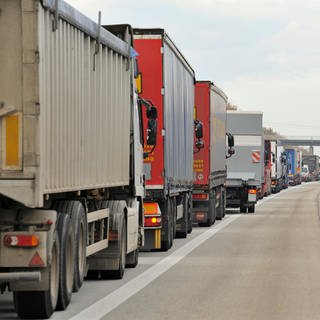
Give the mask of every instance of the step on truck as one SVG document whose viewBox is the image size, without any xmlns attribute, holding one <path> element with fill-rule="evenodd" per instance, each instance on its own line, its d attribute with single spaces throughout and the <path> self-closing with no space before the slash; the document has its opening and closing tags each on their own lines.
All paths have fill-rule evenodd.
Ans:
<svg viewBox="0 0 320 320">
<path fill-rule="evenodd" d="M 227 131 L 231 133 L 234 137 L 234 141 L 235 155 L 227 159 L 227 195 L 226 204 L 227 208 L 240 208 L 240 213 L 254 213 L 257 200 L 257 194 L 264 181 L 264 147 L 262 119 L 263 114 L 260 112 L 231 111 L 227 110 Z"/>
<path fill-rule="evenodd" d="M 186 238 L 192 227 L 191 219 L 193 164 L 193 131 L 194 93 L 195 74 L 192 68 L 168 35 L 163 29 L 134 29 L 134 46 L 138 54 L 139 71 L 140 77 L 139 85 L 141 96 L 145 99 L 151 99 L 157 107 L 158 113 L 157 135 L 156 148 L 145 146 L 145 151 L 149 151 L 149 156 L 144 159 L 146 186 L 146 196 L 144 204 L 145 214 L 145 241 L 144 250 L 160 249 L 167 250 L 171 247 L 175 236 Z"/>
<path fill-rule="evenodd" d="M 215 221 L 223 218 L 225 214 L 226 190 L 226 179 L 227 175 L 226 164 L 226 156 L 227 151 L 226 144 L 226 113 L 227 97 L 222 90 L 209 81 L 197 81 L 195 87 L 195 132 L 193 169 L 194 173 L 193 198 L 193 207 L 192 212 L 193 222 L 199 224 L 199 226 L 211 226 Z M 233 153 L 232 139 L 229 144 L 228 156 Z"/>
<path fill-rule="evenodd" d="M 80 289 L 85 276 L 99 278 L 121 278 L 126 265 L 133 268 L 138 262 L 138 248 L 143 242 L 143 154 L 141 108 L 135 90 L 134 71 L 135 61 L 132 46 L 132 34 L 129 26 L 123 29 L 123 41 L 83 15 L 64 1 L 42 0 L 0 0 L 0 123 L 1 127 L 0 192 L 0 287 L 2 293 L 6 288 L 13 292 L 14 306 L 20 318 L 48 318 L 56 310 L 64 310 L 70 302 L 72 293 Z"/>
</svg>

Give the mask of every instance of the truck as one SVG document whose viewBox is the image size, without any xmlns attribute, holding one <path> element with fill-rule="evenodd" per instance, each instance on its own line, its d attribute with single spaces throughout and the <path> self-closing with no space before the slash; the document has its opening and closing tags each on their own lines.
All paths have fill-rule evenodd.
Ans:
<svg viewBox="0 0 320 320">
<path fill-rule="evenodd" d="M 197 81 L 195 87 L 195 135 L 193 169 L 194 173 L 192 213 L 193 222 L 201 226 L 210 226 L 215 223 L 216 219 L 222 219 L 225 214 L 226 188 L 225 186 L 227 174 L 226 165 L 226 154 L 227 150 L 226 145 L 226 113 L 227 97 L 223 91 L 210 81 Z M 232 154 L 232 145 L 229 144 L 228 155 Z"/>
<path fill-rule="evenodd" d="M 255 205 L 258 199 L 257 194 L 264 181 L 264 156 L 263 129 L 262 122 L 263 114 L 260 112 L 232 110 L 227 110 L 227 131 L 231 133 L 234 137 L 234 143 L 235 155 L 227 160 L 227 179 L 226 183 L 227 189 L 227 193 L 226 204 L 227 208 L 240 208 L 241 213 L 255 213 Z"/>
<path fill-rule="evenodd" d="M 308 167 L 309 173 L 309 177 L 310 181 L 318 181 L 319 179 L 319 175 L 320 171 L 319 166 L 319 156 L 317 155 L 302 155 L 302 162 L 303 166 L 307 165 Z"/>
<path fill-rule="evenodd" d="M 260 194 L 260 198 L 262 198 L 271 194 L 271 186 L 272 182 L 271 181 L 271 177 L 272 165 L 274 161 L 274 157 L 271 151 L 271 141 L 266 139 L 264 141 L 264 183 L 262 184 L 262 188 Z"/>
<path fill-rule="evenodd" d="M 135 87 L 135 60 L 132 47 L 133 39 L 130 27 L 124 27 L 122 31 L 124 41 L 91 20 L 63 1 L 43 0 L 0 0 L 0 68 L 1 72 L 0 85 L 1 160 L 0 165 L 0 287 L 2 292 L 8 289 L 13 292 L 15 310 L 21 318 L 49 318 L 55 310 L 66 310 L 73 293 L 79 290 L 85 277 L 122 278 L 125 266 L 134 267 L 138 264 L 139 246 L 143 244 L 143 200 L 145 192 L 143 178 L 143 142 L 141 112 L 146 108 L 149 115 L 154 115 L 154 107 L 138 99 Z M 147 128 L 151 140 L 155 133 L 154 128 Z"/>
<path fill-rule="evenodd" d="M 295 148 L 286 148 L 286 154 L 288 165 L 288 175 L 289 185 L 294 186 L 300 184 L 301 184 L 301 152 L 299 151 Z"/>
<path fill-rule="evenodd" d="M 288 187 L 288 169 L 285 150 L 283 146 L 279 144 L 280 143 L 276 140 L 271 140 L 271 149 L 272 157 L 273 159 L 271 168 L 272 190 L 273 193 L 276 193 L 280 191 L 284 188 Z"/>
<path fill-rule="evenodd" d="M 145 244 L 142 250 L 170 250 L 175 236 L 185 238 L 192 228 L 191 216 L 193 173 L 194 95 L 195 72 L 164 29 L 142 29 L 134 28 L 134 48 L 138 53 L 139 77 L 138 86 L 141 97 L 145 99 L 151 99 L 157 107 L 158 113 L 158 133 L 156 139 L 156 148 L 145 147 L 145 151 L 149 151 L 149 156 L 144 159 L 144 164 L 146 184 L 146 196 L 144 200 L 145 218 L 148 222 L 145 226 Z M 144 118 L 145 124 L 148 119 Z"/>
</svg>

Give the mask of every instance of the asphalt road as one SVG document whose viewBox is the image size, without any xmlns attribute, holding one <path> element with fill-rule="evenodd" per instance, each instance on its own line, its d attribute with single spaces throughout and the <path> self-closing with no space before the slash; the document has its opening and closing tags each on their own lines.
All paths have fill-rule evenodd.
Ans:
<svg viewBox="0 0 320 320">
<path fill-rule="evenodd" d="M 234 210 L 211 228 L 195 228 L 187 240 L 177 239 L 172 249 L 168 252 L 141 253 L 139 265 L 134 269 L 127 269 L 123 280 L 111 281 L 86 281 L 80 292 L 73 295 L 71 304 L 66 311 L 55 313 L 52 319 L 106 319 L 111 320 L 178 319 L 252 320 L 290 319 L 309 320 L 320 319 L 320 214 L 319 209 L 320 183 L 310 183 L 289 189 L 260 201 L 255 214 L 240 215 Z M 0 319 L 16 319 L 14 312 L 10 294 L 0 295 Z"/>
</svg>

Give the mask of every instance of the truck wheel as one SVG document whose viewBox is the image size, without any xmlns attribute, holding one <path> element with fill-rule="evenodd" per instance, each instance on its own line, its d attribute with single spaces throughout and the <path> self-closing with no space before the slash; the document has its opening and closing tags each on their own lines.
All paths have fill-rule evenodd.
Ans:
<svg viewBox="0 0 320 320">
<path fill-rule="evenodd" d="M 66 214 L 70 215 L 72 226 L 74 233 L 74 242 L 75 246 L 74 255 L 74 271 L 73 292 L 78 292 L 83 283 L 84 276 L 86 269 L 86 250 L 87 228 L 87 224 L 85 210 L 81 202 L 79 201 L 61 200 L 63 201 L 56 201 L 53 206 L 53 209 L 57 210 L 57 212 Z"/>
<path fill-rule="evenodd" d="M 190 193 L 187 194 L 188 211 L 188 231 L 189 235 L 191 233 L 193 228 L 192 215 L 192 194 Z"/>
<path fill-rule="evenodd" d="M 183 207 L 183 216 L 182 229 L 181 231 L 177 231 L 175 235 L 176 235 L 176 238 L 187 238 L 188 230 L 188 226 L 189 210 L 189 206 L 188 202 L 187 195 L 183 195 L 182 201 Z"/>
<path fill-rule="evenodd" d="M 58 221 L 57 228 L 60 240 L 60 262 L 59 289 L 59 293 L 57 305 L 57 310 L 65 310 L 69 304 L 71 300 L 73 286 L 74 272 L 74 236 L 71 221 L 69 215 L 61 213 L 58 217 Z"/>
<path fill-rule="evenodd" d="M 248 213 L 254 213 L 255 211 L 255 205 L 253 204 L 252 206 L 248 207 Z"/>
<path fill-rule="evenodd" d="M 164 251 L 168 251 L 172 246 L 172 242 L 173 238 L 172 233 L 173 233 L 172 218 L 172 214 L 171 201 L 168 197 L 165 201 L 161 202 L 163 208 L 161 208 L 161 212 L 167 216 L 167 220 L 165 224 L 163 225 L 164 231 L 164 235 L 161 239 L 161 250 Z"/>
<path fill-rule="evenodd" d="M 240 208 L 240 213 L 246 213 L 247 212 L 247 208 L 245 206 L 241 205 Z"/>
<path fill-rule="evenodd" d="M 136 267 L 138 263 L 139 251 L 137 248 L 136 250 L 135 250 L 127 255 L 126 260 L 126 267 L 130 268 L 134 268 Z"/>
<path fill-rule="evenodd" d="M 87 228 L 87 224 L 85 211 L 83 206 L 81 202 L 75 201 L 71 212 L 70 212 L 72 224 L 74 232 L 74 241 L 75 245 L 74 258 L 74 272 L 73 291 L 75 292 L 79 291 L 80 287 L 82 286 L 85 272 L 86 268 L 86 250 Z"/>
<path fill-rule="evenodd" d="M 13 294 L 15 310 L 20 318 L 29 319 L 48 319 L 52 314 L 56 308 L 58 297 L 59 281 L 60 253 L 60 249 L 59 238 L 57 233 L 55 233 L 53 243 L 51 255 L 52 255 L 51 263 L 49 267 L 49 284 L 50 288 L 46 291 L 15 291 Z"/>
<path fill-rule="evenodd" d="M 124 218 L 122 219 L 121 220 L 121 226 L 119 229 L 121 233 L 120 236 L 120 241 L 119 248 L 120 246 L 119 259 L 119 265 L 117 270 L 101 270 L 100 273 L 102 279 L 122 279 L 124 274 L 126 262 L 127 241 L 127 228 L 125 218 Z"/>
<path fill-rule="evenodd" d="M 222 206 L 224 206 L 223 197 L 223 192 L 221 186 L 220 189 L 220 196 L 219 207 L 215 210 L 217 210 L 216 219 L 218 220 L 222 220 L 223 216 L 224 207 Z"/>
</svg>

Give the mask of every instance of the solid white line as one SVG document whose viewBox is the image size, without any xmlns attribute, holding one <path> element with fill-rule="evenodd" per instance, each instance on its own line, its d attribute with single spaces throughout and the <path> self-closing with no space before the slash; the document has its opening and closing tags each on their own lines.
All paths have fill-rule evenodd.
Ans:
<svg viewBox="0 0 320 320">
<path fill-rule="evenodd" d="M 189 242 L 141 274 L 113 292 L 71 318 L 70 320 L 100 319 L 141 290 L 176 264 L 191 252 L 213 236 L 218 232 L 226 227 L 241 216 L 240 214 L 236 214 L 227 217 L 220 223 L 212 227 Z"/>
</svg>

